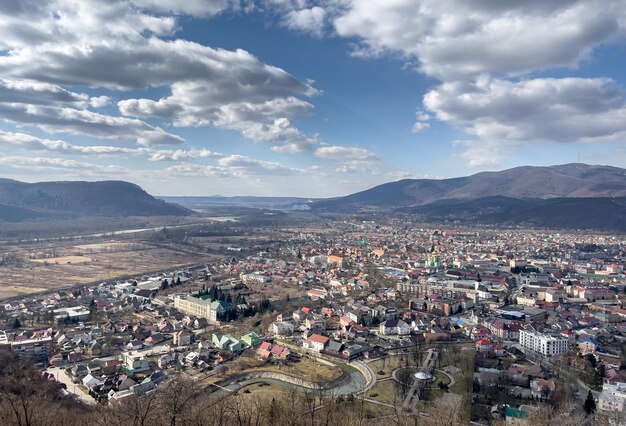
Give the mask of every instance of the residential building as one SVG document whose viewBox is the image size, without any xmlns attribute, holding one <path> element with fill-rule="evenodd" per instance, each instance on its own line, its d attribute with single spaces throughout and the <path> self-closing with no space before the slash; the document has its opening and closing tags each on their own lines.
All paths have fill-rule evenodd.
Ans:
<svg viewBox="0 0 626 426">
<path fill-rule="evenodd" d="M 545 334 L 532 330 L 519 330 L 519 343 L 524 348 L 541 354 L 545 356 L 551 356 L 566 353 L 568 349 L 568 342 L 567 338 L 561 337 L 557 337 Z"/>
<path fill-rule="evenodd" d="M 133 374 L 150 370 L 149 363 L 143 354 L 138 352 L 126 352 L 122 354 L 124 366 L 129 374 Z"/>
</svg>

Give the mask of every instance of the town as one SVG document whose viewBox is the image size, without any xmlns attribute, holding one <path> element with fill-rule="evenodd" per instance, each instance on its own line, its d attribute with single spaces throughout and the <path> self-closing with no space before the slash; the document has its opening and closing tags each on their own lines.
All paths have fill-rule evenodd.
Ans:
<svg viewBox="0 0 626 426">
<path fill-rule="evenodd" d="M 183 380 L 217 400 L 258 397 L 267 403 L 293 392 L 318 396 L 319 401 L 341 397 L 341 405 L 357 407 L 368 420 L 396 416 L 436 416 L 433 406 L 464 423 L 538 424 L 535 419 L 547 411 L 573 404 L 613 425 L 626 423 L 626 343 L 626 278 L 623 270 L 626 253 L 626 240 L 619 236 L 555 231 L 452 227 L 422 228 L 394 219 L 382 222 L 347 219 L 329 229 L 286 232 L 269 244 L 243 238 L 228 246 L 221 259 L 156 273 L 13 298 L 0 304 L 0 349 L 38 366 L 45 380 L 61 383 L 67 396 L 89 406 L 123 406 L 132 399 L 148 395 L 173 380 Z"/>
</svg>

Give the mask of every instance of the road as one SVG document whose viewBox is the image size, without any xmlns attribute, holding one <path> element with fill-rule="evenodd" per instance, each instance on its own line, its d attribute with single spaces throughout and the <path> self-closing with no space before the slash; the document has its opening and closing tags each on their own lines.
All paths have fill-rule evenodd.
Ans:
<svg viewBox="0 0 626 426">
<path fill-rule="evenodd" d="M 64 369 L 56 367 L 58 368 L 48 368 L 46 371 L 54 376 L 58 382 L 65 384 L 67 387 L 67 391 L 75 396 L 79 400 L 87 404 L 94 405 L 98 403 L 89 395 L 85 393 L 79 388 L 77 384 L 73 383 L 71 378 L 67 375 Z"/>
</svg>

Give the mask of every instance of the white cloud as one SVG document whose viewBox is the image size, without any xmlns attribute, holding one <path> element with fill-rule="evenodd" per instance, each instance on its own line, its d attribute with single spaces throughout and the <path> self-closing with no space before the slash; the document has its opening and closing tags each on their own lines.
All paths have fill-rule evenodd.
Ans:
<svg viewBox="0 0 626 426">
<path fill-rule="evenodd" d="M 1 79 L 0 82 L 0 102 L 5 103 L 12 103 L 42 105 L 58 105 L 63 104 L 77 106 L 84 106 L 89 99 L 87 95 L 72 92 L 56 85 L 34 81 L 24 80 Z"/>
<path fill-rule="evenodd" d="M 102 166 L 90 163 L 61 158 L 35 157 L 7 156 L 2 156 L 0 159 L 0 164 L 15 168 L 23 168 L 36 167 L 42 169 L 46 168 L 61 169 L 76 169 L 83 170 L 85 169 L 98 170 L 109 169 L 107 170 L 119 169 L 114 166 Z"/>
<path fill-rule="evenodd" d="M 326 10 L 318 6 L 314 7 L 290 11 L 283 17 L 283 23 L 287 28 L 298 31 L 306 32 L 318 37 L 322 36 L 324 32 L 325 19 L 326 15 Z"/>
<path fill-rule="evenodd" d="M 335 172 L 340 173 L 369 173 L 375 175 L 379 174 L 380 159 L 376 155 L 365 148 L 333 145 L 329 146 L 323 146 L 316 149 L 315 154 L 317 157 L 338 162 L 340 164 L 336 167 Z"/>
<path fill-rule="evenodd" d="M 424 106 L 439 119 L 463 128 L 466 132 L 483 140 L 492 142 L 505 141 L 521 143 L 532 142 L 591 142 L 626 139 L 626 106 L 624 102 L 624 91 L 610 79 L 596 78 L 541 78 L 514 82 L 483 77 L 473 82 L 459 82 L 445 83 L 424 94 Z"/>
<path fill-rule="evenodd" d="M 148 146 L 183 143 L 184 139 L 179 136 L 169 133 L 160 128 L 148 124 L 140 120 L 106 115 L 85 110 L 47 106 L 14 104 L 5 104 L 0 102 L 0 117 L 13 122 L 33 125 L 50 133 L 63 133 L 75 135 L 83 135 L 106 139 L 125 140 L 134 139 L 139 145 Z"/>
<path fill-rule="evenodd" d="M 71 154 L 88 155 L 99 156 L 104 155 L 135 154 L 143 152 L 144 148 L 130 148 L 110 146 L 86 146 L 74 145 L 62 140 L 53 140 L 36 137 L 28 134 L 22 133 L 8 132 L 0 131 L 0 146 L 4 145 L 28 150 L 41 151 L 47 151 Z"/>
<path fill-rule="evenodd" d="M 364 161 L 371 160 L 378 160 L 378 157 L 365 148 L 333 145 L 319 147 L 315 150 L 315 154 L 317 157 L 335 161 L 356 160 Z"/>
<path fill-rule="evenodd" d="M 184 163 L 169 167 L 164 170 L 169 174 L 173 174 L 178 176 L 195 177 L 200 177 L 205 176 L 225 178 L 239 178 L 253 176 L 288 176 L 304 174 L 307 170 L 291 168 L 280 163 L 260 160 L 238 155 L 231 155 L 219 159 L 217 165 L 202 166 L 196 164 Z"/>
<path fill-rule="evenodd" d="M 358 50 L 374 56 L 390 52 L 418 61 L 421 70 L 427 74 L 446 79 L 488 73 L 523 74 L 534 70 L 576 65 L 588 56 L 595 46 L 624 35 L 626 24 L 626 10 L 621 0 L 581 0 L 489 1 L 469 2 L 462 0 L 403 0 L 385 1 L 353 0 L 334 20 L 334 28 L 339 35 L 360 40 Z"/>
<path fill-rule="evenodd" d="M 496 166 L 509 155 L 514 146 L 509 145 L 507 150 L 506 143 L 491 142 L 478 140 L 458 140 L 453 142 L 453 146 L 458 149 L 453 153 L 453 157 L 459 158 L 467 162 L 468 166 L 475 167 Z"/>
<path fill-rule="evenodd" d="M 132 0 L 132 2 L 139 7 L 152 11 L 163 13 L 171 12 L 172 13 L 182 14 L 200 17 L 204 17 L 217 14 L 235 3 L 234 1 L 224 0 L 169 0 L 165 1 L 161 0 Z"/>
<path fill-rule="evenodd" d="M 106 96 L 99 96 L 95 97 L 91 97 L 89 101 L 90 106 L 94 108 L 101 108 L 111 103 L 111 101 L 110 97 Z"/>
<path fill-rule="evenodd" d="M 150 161 L 186 161 L 204 158 L 221 158 L 225 155 L 205 149 L 193 149 L 191 150 L 161 150 L 149 152 L 149 156 L 148 157 Z"/>
<path fill-rule="evenodd" d="M 236 130 L 255 141 L 271 142 L 276 151 L 291 152 L 307 149 L 318 142 L 316 136 L 303 135 L 293 123 L 298 116 L 310 113 L 312 105 L 298 97 L 308 97 L 319 93 L 308 83 L 299 81 L 284 70 L 263 63 L 245 50 L 216 49 L 186 40 L 165 38 L 173 36 L 178 29 L 177 19 L 161 13 L 177 13 L 198 16 L 212 15 L 230 7 L 239 10 L 239 2 L 212 0 L 188 0 L 163 3 L 153 0 L 139 0 L 103 2 L 92 0 L 41 0 L 37 2 L 26 0 L 22 6 L 0 6 L 0 32 L 12 35 L 0 41 L 0 48 L 8 49 L 0 58 L 0 75 L 16 79 L 47 83 L 49 88 L 60 88 L 64 85 L 75 87 L 105 88 L 116 91 L 169 87 L 172 94 L 160 99 L 123 99 L 118 104 L 120 112 L 127 116 L 173 120 L 174 125 L 180 127 L 211 125 Z M 179 138 L 156 127 L 148 136 L 138 137 L 132 129 L 140 125 L 136 121 L 127 137 L 135 137 L 143 145 L 181 142 Z M 105 106 L 111 101 L 106 95 L 81 100 L 95 109 Z M 82 125 L 79 133 L 97 137 L 104 133 L 97 130 L 88 133 Z M 7 118 L 20 122 L 15 111 Z M 115 129 L 109 138 L 122 138 Z M 44 128 L 39 119 L 34 124 Z M 49 123 L 45 130 L 53 130 Z M 70 132 L 78 133 L 75 126 Z"/>
</svg>

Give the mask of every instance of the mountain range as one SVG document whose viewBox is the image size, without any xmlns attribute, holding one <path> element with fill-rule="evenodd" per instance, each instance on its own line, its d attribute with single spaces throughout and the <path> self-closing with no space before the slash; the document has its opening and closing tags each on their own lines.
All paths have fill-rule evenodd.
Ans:
<svg viewBox="0 0 626 426">
<path fill-rule="evenodd" d="M 132 216 L 178 216 L 192 214 L 186 208 L 154 198 L 138 186 L 127 182 L 117 181 L 83 182 L 79 181 L 59 182 L 26 183 L 7 179 L 0 179 L 0 221 L 7 221 L 16 222 L 33 219 L 60 219 L 89 216 L 121 217 Z"/>
<path fill-rule="evenodd" d="M 25 183 L 0 178 L 0 221 L 15 221 L 93 216 L 176 216 L 193 214 L 176 202 L 195 209 L 221 205 L 239 207 L 291 210 L 311 209 L 312 213 L 395 213 L 409 215 L 424 222 L 538 227 L 576 229 L 594 229 L 626 232 L 626 169 L 608 166 L 596 166 L 577 163 L 545 167 L 524 166 L 496 172 L 482 172 L 470 176 L 446 179 L 407 179 L 389 183 L 343 197 L 315 200 L 293 197 L 169 197 L 155 198 L 136 185 L 122 181 Z"/>
<path fill-rule="evenodd" d="M 497 172 L 483 172 L 465 177 L 438 180 L 432 179 L 407 179 L 389 183 L 343 197 L 316 201 L 312 206 L 315 212 L 354 212 L 391 211 L 413 215 L 427 222 L 458 222 L 468 224 L 512 225 L 626 231 L 626 170 L 617 167 L 588 165 L 576 163 L 544 167 L 524 166 Z"/>
</svg>

